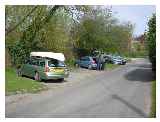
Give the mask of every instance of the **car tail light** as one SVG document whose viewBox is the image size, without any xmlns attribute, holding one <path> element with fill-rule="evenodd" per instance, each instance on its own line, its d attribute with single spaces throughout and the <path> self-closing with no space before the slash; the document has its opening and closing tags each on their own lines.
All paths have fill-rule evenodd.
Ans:
<svg viewBox="0 0 160 122">
<path fill-rule="evenodd" d="M 45 72 L 49 72 L 49 70 L 50 72 L 49 67 L 45 67 Z"/>
<path fill-rule="evenodd" d="M 95 61 L 93 59 L 92 63 L 95 64 Z"/>
</svg>

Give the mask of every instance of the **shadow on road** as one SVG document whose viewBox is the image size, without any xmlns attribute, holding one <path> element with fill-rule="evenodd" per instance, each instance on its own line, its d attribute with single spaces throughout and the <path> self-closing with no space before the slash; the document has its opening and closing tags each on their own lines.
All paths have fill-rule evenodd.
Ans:
<svg viewBox="0 0 160 122">
<path fill-rule="evenodd" d="M 134 67 L 143 68 L 148 68 L 152 69 L 152 65 L 149 63 L 145 64 L 131 64 L 130 66 Z"/>
<path fill-rule="evenodd" d="M 55 79 L 51 79 L 49 80 L 42 80 L 39 82 L 50 83 L 64 83 L 68 81 L 62 79 L 58 79 L 54 80 Z M 22 77 L 28 78 L 34 80 L 34 78 L 26 76 L 24 76 Z"/>
<path fill-rule="evenodd" d="M 121 102 L 134 111 L 141 116 L 147 118 L 148 116 L 141 110 L 135 106 L 131 104 L 127 101 L 117 95 L 113 94 L 115 95 L 112 95 L 112 98 L 117 100 Z"/>
<path fill-rule="evenodd" d="M 144 65 L 140 64 L 142 65 L 138 65 L 138 67 L 143 68 L 149 68 L 151 71 L 152 65 L 150 64 L 142 64 Z"/>
<path fill-rule="evenodd" d="M 56 80 L 42 80 L 42 82 L 47 83 L 63 83 L 68 82 L 66 80 L 58 79 Z"/>
<path fill-rule="evenodd" d="M 152 71 L 151 68 L 138 68 L 130 72 L 125 75 L 125 78 L 130 81 L 135 81 L 146 82 L 150 82 L 154 80 L 154 76 Z M 143 67 L 149 67 L 147 65 L 145 66 L 140 66 Z"/>
</svg>

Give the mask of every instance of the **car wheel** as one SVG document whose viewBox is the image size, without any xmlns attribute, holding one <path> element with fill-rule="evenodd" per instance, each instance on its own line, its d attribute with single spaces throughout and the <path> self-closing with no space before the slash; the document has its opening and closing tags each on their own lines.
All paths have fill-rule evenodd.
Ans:
<svg viewBox="0 0 160 122">
<path fill-rule="evenodd" d="M 90 69 L 91 71 L 92 67 L 91 64 L 90 66 L 89 64 L 88 69 Z"/>
<path fill-rule="evenodd" d="M 62 82 L 64 81 L 64 78 L 62 78 L 58 79 Z"/>
<path fill-rule="evenodd" d="M 40 76 L 38 72 L 35 72 L 35 74 L 34 78 L 36 81 L 40 81 L 40 79 L 41 81 Z"/>
<path fill-rule="evenodd" d="M 22 71 L 20 67 L 18 70 L 17 68 L 17 76 L 20 77 L 22 76 Z"/>
<path fill-rule="evenodd" d="M 114 64 L 118 65 L 117 61 L 116 63 L 115 61 Z"/>
</svg>

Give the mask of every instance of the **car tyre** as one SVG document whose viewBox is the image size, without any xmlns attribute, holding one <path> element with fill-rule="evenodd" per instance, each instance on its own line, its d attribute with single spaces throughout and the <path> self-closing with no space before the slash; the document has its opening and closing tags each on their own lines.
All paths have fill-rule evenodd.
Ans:
<svg viewBox="0 0 160 122">
<path fill-rule="evenodd" d="M 64 82 L 64 78 L 62 78 L 58 79 L 62 82 Z"/>
<path fill-rule="evenodd" d="M 20 77 L 22 77 L 22 72 L 21 68 L 18 68 L 16 72 L 17 72 L 17 76 Z"/>
</svg>

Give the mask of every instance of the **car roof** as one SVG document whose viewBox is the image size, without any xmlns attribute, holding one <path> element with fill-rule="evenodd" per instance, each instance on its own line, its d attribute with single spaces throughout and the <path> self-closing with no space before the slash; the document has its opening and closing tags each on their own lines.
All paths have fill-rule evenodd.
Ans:
<svg viewBox="0 0 160 122">
<path fill-rule="evenodd" d="M 94 58 L 91 56 L 85 56 L 83 57 Z"/>
</svg>

